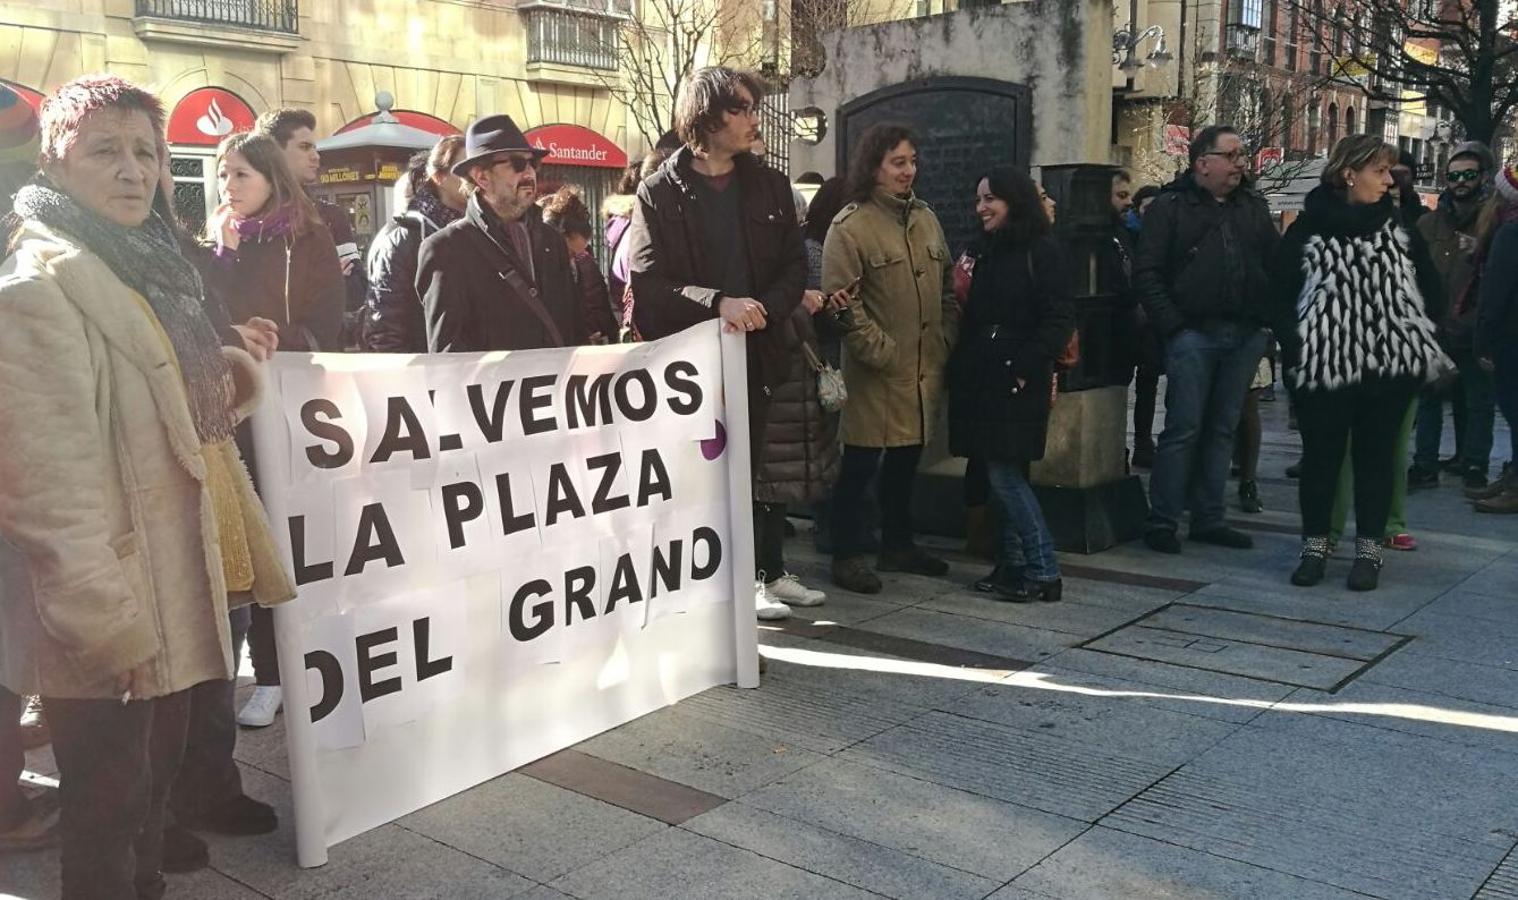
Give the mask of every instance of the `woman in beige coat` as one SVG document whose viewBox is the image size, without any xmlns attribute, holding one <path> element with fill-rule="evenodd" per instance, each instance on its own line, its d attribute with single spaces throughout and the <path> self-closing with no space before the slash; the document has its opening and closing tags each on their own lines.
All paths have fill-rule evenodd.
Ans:
<svg viewBox="0 0 1518 900">
<path fill-rule="evenodd" d="M 251 358 L 239 349 L 224 350 L 204 311 L 201 280 L 151 208 L 164 152 L 162 107 L 152 94 L 112 76 L 86 76 L 61 87 L 42 107 L 42 176 L 17 194 L 14 209 L 22 222 L 5 237 L 8 257 L 0 274 L 0 552 L 0 682 L 13 691 L 44 696 L 62 785 L 62 891 L 65 898 L 159 897 L 163 806 L 184 745 L 188 689 L 232 675 L 227 593 L 271 606 L 294 595 L 231 437 L 233 427 L 254 405 L 259 375 Z"/>
<path fill-rule="evenodd" d="M 952 266 L 944 233 L 932 209 L 912 193 L 917 170 L 916 139 L 906 126 L 879 123 L 862 134 L 849 171 L 847 189 L 853 201 L 838 214 L 823 246 L 823 290 L 830 293 L 859 283 L 858 301 L 852 306 L 854 325 L 843 338 L 843 363 L 849 398 L 842 415 L 843 463 L 834 498 L 834 584 L 859 593 L 878 593 L 883 585 L 864 560 L 863 495 L 880 469 L 881 542 L 878 569 L 934 576 L 947 574 L 947 564 L 916 548 L 909 509 L 918 463 L 936 420 L 945 367 L 957 325 L 958 309 L 952 289 Z"/>
</svg>

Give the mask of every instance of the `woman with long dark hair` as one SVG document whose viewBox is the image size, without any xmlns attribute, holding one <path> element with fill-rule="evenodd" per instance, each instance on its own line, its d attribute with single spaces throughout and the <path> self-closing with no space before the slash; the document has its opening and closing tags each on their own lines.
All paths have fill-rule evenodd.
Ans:
<svg viewBox="0 0 1518 900">
<path fill-rule="evenodd" d="M 1044 456 L 1047 424 L 1054 391 L 1054 365 L 1068 343 L 1075 326 L 1068 266 L 1061 246 L 1051 235 L 1051 223 L 1032 177 L 1018 169 L 1005 165 L 988 171 L 976 185 L 976 209 L 984 234 L 971 252 L 976 260 L 957 345 L 949 366 L 949 441 L 952 454 L 984 460 L 993 500 L 999 509 L 1002 541 L 997 568 L 988 579 L 997 598 L 1014 602 L 1061 600 L 1062 584 L 1051 535 L 1026 474 L 1029 463 Z"/>
<path fill-rule="evenodd" d="M 918 463 L 936 421 L 944 368 L 954 337 L 959 312 L 953 293 L 952 266 L 944 233 L 933 211 L 912 192 L 918 169 L 916 136 L 905 126 L 885 123 L 873 126 L 861 136 L 846 181 L 849 203 L 834 219 L 823 249 L 823 290 L 830 294 L 858 286 L 851 326 L 843 338 L 843 366 L 849 397 L 842 414 L 843 466 L 834 497 L 834 584 L 854 592 L 879 593 L 883 583 L 864 561 L 862 500 L 878 470 L 882 537 L 877 563 L 880 570 L 942 577 L 949 566 L 915 546 L 910 507 Z"/>
<path fill-rule="evenodd" d="M 1352 590 L 1371 591 L 1379 584 L 1382 542 L 1392 500 L 1396 442 L 1405 414 L 1419 388 L 1452 365 L 1436 341 L 1434 323 L 1443 305 L 1442 284 L 1421 235 L 1401 222 L 1391 191 L 1398 150 L 1372 135 L 1354 135 L 1339 141 L 1328 160 L 1319 185 L 1306 198 L 1304 213 L 1286 233 L 1276 258 L 1273 320 L 1286 360 L 1286 383 L 1293 393 L 1303 445 L 1299 491 L 1303 523 L 1301 559 L 1291 581 L 1300 587 L 1318 584 L 1325 576 L 1336 482 L 1347 449 L 1352 458 L 1356 520 L 1355 560 L 1347 584 Z"/>
</svg>

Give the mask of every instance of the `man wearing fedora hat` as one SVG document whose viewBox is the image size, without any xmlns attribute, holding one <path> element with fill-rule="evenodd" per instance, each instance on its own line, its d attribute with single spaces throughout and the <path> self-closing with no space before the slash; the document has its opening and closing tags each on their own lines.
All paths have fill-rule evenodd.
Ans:
<svg viewBox="0 0 1518 900">
<path fill-rule="evenodd" d="M 430 352 L 466 352 L 571 346 L 586 343 L 585 326 L 564 240 L 542 222 L 536 199 L 536 171 L 547 151 L 533 148 L 508 115 L 492 115 L 472 123 L 466 131 L 464 157 L 452 168 L 464 181 L 469 200 L 464 216 L 426 238 L 420 246 L 416 285 L 424 307 L 428 345 Z"/>
</svg>

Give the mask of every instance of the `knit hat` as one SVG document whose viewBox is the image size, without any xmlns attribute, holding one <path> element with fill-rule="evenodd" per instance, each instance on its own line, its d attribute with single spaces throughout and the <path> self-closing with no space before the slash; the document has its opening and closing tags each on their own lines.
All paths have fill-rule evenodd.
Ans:
<svg viewBox="0 0 1518 900">
<path fill-rule="evenodd" d="M 1504 203 L 1510 206 L 1518 206 L 1518 163 L 1497 173 L 1495 180 L 1497 191 Z"/>
<path fill-rule="evenodd" d="M 1476 141 L 1469 141 L 1458 144 L 1454 147 L 1449 157 L 1450 162 L 1461 157 L 1471 157 L 1476 159 L 1480 165 L 1483 173 L 1492 173 L 1498 170 L 1495 157 L 1491 150 L 1486 144 Z"/>
<path fill-rule="evenodd" d="M 6 85 L 0 83 L 0 165 L 21 164 L 31 166 L 36 166 L 40 150 L 38 119 L 30 104 Z"/>
</svg>

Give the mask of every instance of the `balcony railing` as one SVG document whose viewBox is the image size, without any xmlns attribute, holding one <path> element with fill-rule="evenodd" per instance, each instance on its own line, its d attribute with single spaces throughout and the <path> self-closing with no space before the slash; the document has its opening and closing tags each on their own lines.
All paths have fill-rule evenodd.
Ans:
<svg viewBox="0 0 1518 900">
<path fill-rule="evenodd" d="M 520 9 L 528 36 L 527 62 L 565 65 L 604 70 L 616 70 L 619 19 L 605 16 L 540 5 Z"/>
<path fill-rule="evenodd" d="M 297 35 L 299 26 L 298 0 L 136 0 L 136 15 L 140 17 L 152 17 L 225 26 L 249 28 Z"/>
</svg>

